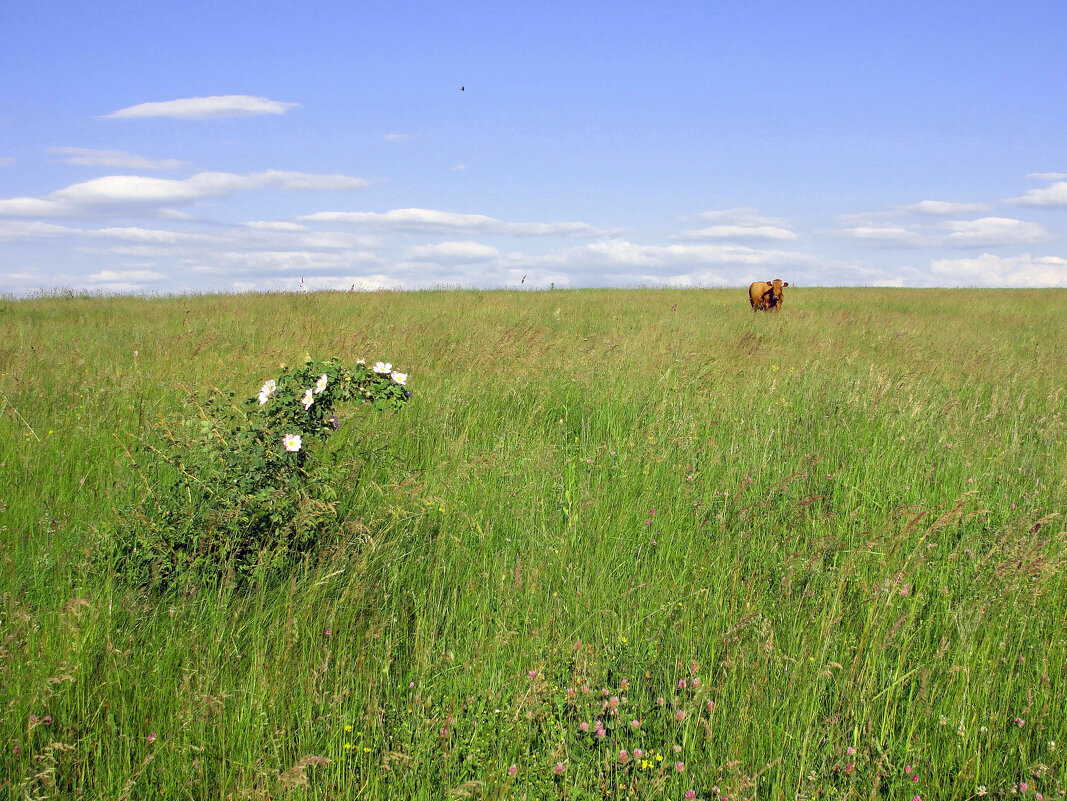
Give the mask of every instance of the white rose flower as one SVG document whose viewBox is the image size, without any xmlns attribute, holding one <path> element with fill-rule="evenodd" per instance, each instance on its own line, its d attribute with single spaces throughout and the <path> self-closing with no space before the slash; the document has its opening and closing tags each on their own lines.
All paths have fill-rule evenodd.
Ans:
<svg viewBox="0 0 1067 801">
<path fill-rule="evenodd" d="M 384 363 L 380 361 L 374 365 L 373 370 L 375 373 L 382 374 L 388 374 L 392 371 L 392 367 L 391 363 Z"/>
<path fill-rule="evenodd" d="M 314 390 L 315 394 L 319 394 L 324 391 L 328 383 L 328 376 L 324 373 L 316 382 Z"/>
<path fill-rule="evenodd" d="M 395 371 L 391 373 L 391 377 L 396 383 L 400 385 L 404 385 L 408 377 L 408 374 L 397 372 Z"/>
<path fill-rule="evenodd" d="M 302 443 L 301 436 L 298 434 L 286 434 L 283 439 L 285 449 L 290 452 L 296 452 L 300 450 Z"/>
<path fill-rule="evenodd" d="M 313 390 L 309 388 L 306 392 L 301 402 L 306 410 L 310 409 L 310 407 L 314 402 L 314 395 Z"/>
<path fill-rule="evenodd" d="M 265 404 L 276 392 L 276 382 L 273 380 L 267 380 L 262 386 L 259 393 L 258 398 L 260 405 Z"/>
</svg>

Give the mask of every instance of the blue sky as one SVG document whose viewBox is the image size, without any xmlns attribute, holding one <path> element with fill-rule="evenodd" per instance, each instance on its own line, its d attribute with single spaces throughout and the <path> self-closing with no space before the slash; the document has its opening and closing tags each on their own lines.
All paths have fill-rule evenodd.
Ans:
<svg viewBox="0 0 1067 801">
<path fill-rule="evenodd" d="M 165 292 L 375 288 L 555 286 L 735 286 L 779 276 L 795 285 L 1067 286 L 1067 52 L 1067 2 L 697 3 L 435 3 L 103 2 L 8 3 L 0 7 L 0 292 L 19 295 L 60 288 L 106 292 Z"/>
</svg>

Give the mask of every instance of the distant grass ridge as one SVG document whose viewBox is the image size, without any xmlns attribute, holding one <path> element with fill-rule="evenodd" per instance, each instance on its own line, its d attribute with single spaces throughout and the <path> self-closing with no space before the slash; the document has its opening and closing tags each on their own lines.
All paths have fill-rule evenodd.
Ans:
<svg viewBox="0 0 1067 801">
<path fill-rule="evenodd" d="M 0 483 L 0 798 L 683 798 L 884 798 L 1061 797 L 1067 786 L 1067 578 L 1067 417 L 1067 291 L 794 289 L 780 315 L 752 314 L 744 290 L 379 293 L 0 301 Z M 323 533 L 327 547 L 284 582 L 241 594 L 222 589 L 147 596 L 91 561 L 106 525 L 144 491 L 121 445 L 181 408 L 187 386 L 252 395 L 280 366 L 326 355 L 390 360 L 408 371 L 413 397 L 400 415 L 352 414 L 330 445 L 358 466 L 359 481 L 337 488 L 338 526 Z"/>
</svg>

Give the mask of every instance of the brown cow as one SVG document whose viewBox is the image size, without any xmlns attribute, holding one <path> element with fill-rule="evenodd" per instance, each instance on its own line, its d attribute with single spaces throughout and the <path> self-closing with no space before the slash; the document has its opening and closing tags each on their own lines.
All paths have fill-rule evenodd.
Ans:
<svg viewBox="0 0 1067 801">
<path fill-rule="evenodd" d="M 749 298 L 753 311 L 759 310 L 780 311 L 784 295 L 783 288 L 789 286 L 789 282 L 783 282 L 778 278 L 771 282 L 753 282 L 749 288 Z"/>
</svg>

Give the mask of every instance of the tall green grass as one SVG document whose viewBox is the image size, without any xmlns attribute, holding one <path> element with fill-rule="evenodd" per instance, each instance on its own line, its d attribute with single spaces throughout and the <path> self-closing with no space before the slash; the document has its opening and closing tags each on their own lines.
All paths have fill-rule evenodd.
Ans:
<svg viewBox="0 0 1067 801">
<path fill-rule="evenodd" d="M 743 291 L 439 292 L 0 301 L 0 499 L 0 796 L 11 798 L 682 798 L 688 789 L 700 798 L 972 798 L 979 793 L 1059 796 L 1067 785 L 1067 581 L 1065 577 L 1067 293 L 1054 291 L 791 290 L 781 314 L 751 314 Z M 286 581 L 242 593 L 207 588 L 159 597 L 130 589 L 93 555 L 115 515 L 144 490 L 125 452 L 141 431 L 178 412 L 187 391 L 214 387 L 250 395 L 283 364 L 330 356 L 387 360 L 411 375 L 412 400 L 398 416 L 353 409 L 338 437 L 363 464 L 358 481 L 343 489 L 346 529 L 323 533 L 322 553 Z"/>
</svg>

